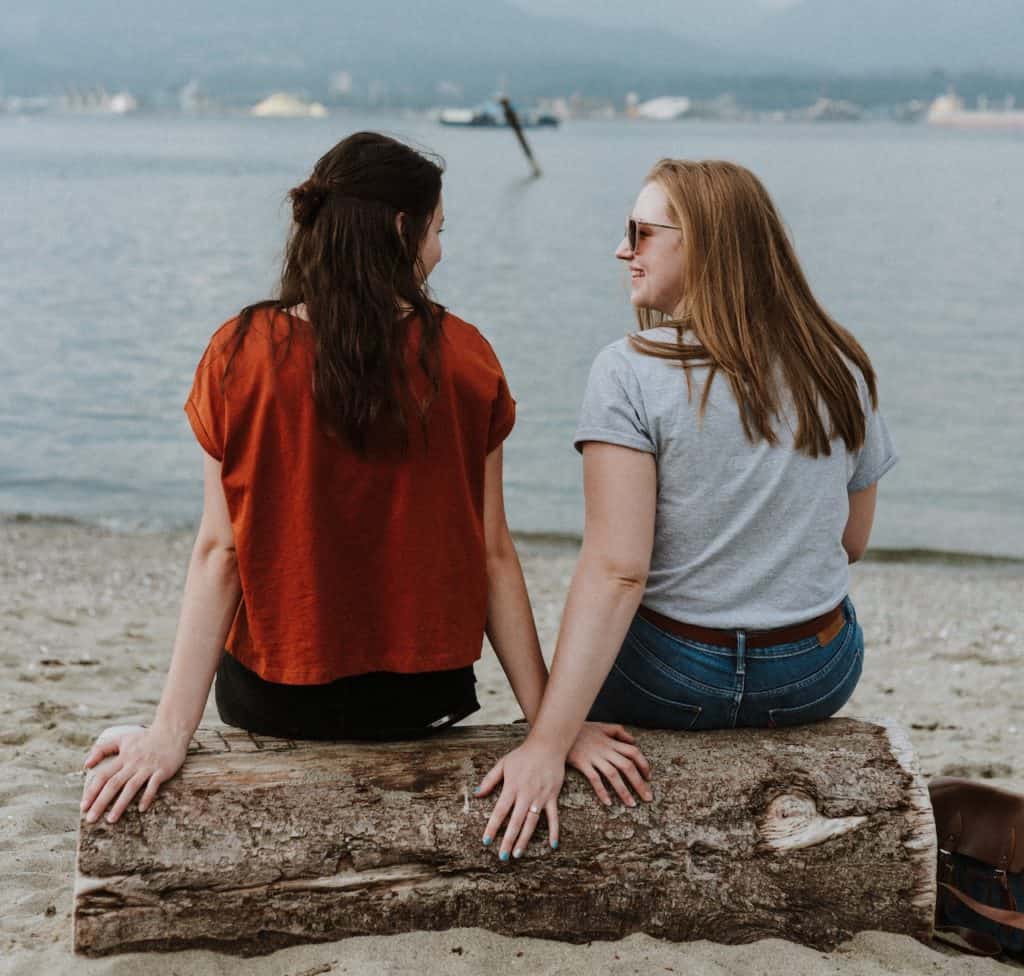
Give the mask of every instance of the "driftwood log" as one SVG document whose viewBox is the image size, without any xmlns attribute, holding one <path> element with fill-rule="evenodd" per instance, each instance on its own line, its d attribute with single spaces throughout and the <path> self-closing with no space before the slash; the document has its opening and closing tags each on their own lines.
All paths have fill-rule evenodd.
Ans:
<svg viewBox="0 0 1024 976">
<path fill-rule="evenodd" d="M 878 929 L 930 939 L 935 895 L 936 834 L 927 792 L 904 733 L 894 724 L 838 719 L 797 729 L 700 733 L 637 732 L 654 771 L 654 802 L 633 808 L 600 806 L 582 776 L 570 772 L 560 801 L 562 848 L 549 850 L 543 823 L 523 859 L 503 864 L 480 840 L 494 800 L 472 799 L 471 790 L 496 760 L 523 737 L 523 726 L 469 726 L 420 743 L 302 743 L 200 729 L 182 772 L 164 786 L 153 809 L 142 816 L 133 805 L 118 824 L 80 825 L 74 921 L 75 950 L 96 955 L 130 950 L 210 947 L 251 956 L 290 944 L 364 935 L 478 926 L 503 934 L 570 940 L 615 939 L 636 931 L 672 940 L 708 939 L 732 944 L 777 936 L 827 950 L 862 929 Z"/>
</svg>

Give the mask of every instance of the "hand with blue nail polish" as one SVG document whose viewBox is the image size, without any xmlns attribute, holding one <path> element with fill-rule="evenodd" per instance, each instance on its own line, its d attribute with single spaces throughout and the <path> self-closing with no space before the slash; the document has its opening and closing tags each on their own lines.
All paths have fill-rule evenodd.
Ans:
<svg viewBox="0 0 1024 976">
<path fill-rule="evenodd" d="M 565 761 L 558 751 L 528 738 L 523 744 L 506 755 L 490 770 L 481 783 L 477 795 L 484 798 L 502 783 L 501 793 L 485 829 L 485 836 L 494 837 L 505 823 L 505 829 L 499 849 L 499 857 L 505 863 L 510 857 L 521 860 L 541 818 L 546 819 L 549 845 L 557 850 L 558 832 L 557 800 L 565 775 Z"/>
</svg>

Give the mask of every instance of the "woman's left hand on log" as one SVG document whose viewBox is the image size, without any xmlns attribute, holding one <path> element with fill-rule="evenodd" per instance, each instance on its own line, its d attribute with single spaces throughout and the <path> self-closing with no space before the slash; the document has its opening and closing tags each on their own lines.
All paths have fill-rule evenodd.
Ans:
<svg viewBox="0 0 1024 976">
<path fill-rule="evenodd" d="M 87 822 L 93 823 L 110 807 L 106 820 L 111 823 L 116 822 L 139 790 L 144 790 L 139 802 L 140 812 L 144 812 L 152 803 L 161 784 L 174 775 L 184 762 L 191 736 L 185 737 L 158 726 L 147 728 L 127 728 L 99 738 L 85 760 L 85 768 L 93 771 L 86 783 L 80 808 Z"/>
<path fill-rule="evenodd" d="M 546 817 L 548 826 L 548 841 L 552 849 L 557 849 L 559 841 L 557 799 L 565 776 L 565 759 L 555 750 L 527 739 L 522 745 L 508 753 L 488 772 L 475 792 L 476 797 L 486 797 L 498 784 L 503 782 L 501 793 L 485 829 L 483 840 L 484 846 L 490 846 L 504 823 L 509 820 L 498 850 L 501 861 L 521 857 L 530 841 L 542 814 Z"/>
<path fill-rule="evenodd" d="M 645 756 L 636 744 L 636 739 L 622 725 L 589 721 L 584 723 L 567 757 L 567 762 L 585 776 L 600 801 L 608 807 L 613 802 L 605 782 L 612 788 L 624 805 L 632 807 L 637 804 L 630 787 L 644 800 L 650 803 L 653 799 L 650 784 L 650 766 Z"/>
</svg>

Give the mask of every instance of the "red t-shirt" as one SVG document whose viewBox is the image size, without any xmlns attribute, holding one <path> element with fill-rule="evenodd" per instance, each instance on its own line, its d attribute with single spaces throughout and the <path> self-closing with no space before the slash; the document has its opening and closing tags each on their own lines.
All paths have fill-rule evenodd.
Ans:
<svg viewBox="0 0 1024 976">
<path fill-rule="evenodd" d="M 480 657 L 487 610 L 487 585 L 483 515 L 485 457 L 510 434 L 516 408 L 495 352 L 475 327 L 446 312 L 442 325 L 440 391 L 428 410 L 425 438 L 418 416 L 409 419 L 409 452 L 389 458 L 361 458 L 321 424 L 312 396 L 312 328 L 301 319 L 260 310 L 224 379 L 236 318 L 216 331 L 197 369 L 185 410 L 202 449 L 222 463 L 222 481 L 233 530 L 243 596 L 226 647 L 240 662 L 268 681 L 289 684 L 317 684 L 373 671 L 412 673 L 467 667 Z M 416 360 L 420 328 L 415 320 L 410 324 L 409 375 L 417 393 L 427 388 Z"/>
</svg>

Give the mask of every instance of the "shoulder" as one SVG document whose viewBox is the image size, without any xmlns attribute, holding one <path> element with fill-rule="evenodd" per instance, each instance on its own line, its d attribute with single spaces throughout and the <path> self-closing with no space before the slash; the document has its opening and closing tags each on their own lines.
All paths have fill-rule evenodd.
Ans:
<svg viewBox="0 0 1024 976">
<path fill-rule="evenodd" d="M 442 321 L 442 328 L 447 339 L 454 342 L 477 346 L 489 345 L 480 330 L 474 325 L 456 315 L 449 310 L 445 309 Z"/>
<path fill-rule="evenodd" d="M 500 363 L 491 343 L 477 327 L 446 310 L 442 322 L 442 330 L 446 342 L 467 357 L 481 360 L 494 367 L 500 368 Z"/>
<path fill-rule="evenodd" d="M 871 399 L 870 388 L 866 378 L 861 370 L 854 361 L 844 355 L 840 354 L 842 361 L 853 378 L 857 386 L 858 393 L 862 408 L 867 416 L 873 409 Z"/>
<path fill-rule="evenodd" d="M 259 306 L 254 309 L 249 317 L 248 326 L 241 334 L 242 313 L 234 316 L 223 323 L 211 336 L 204 355 L 204 362 L 215 363 L 225 366 L 230 362 L 232 367 L 243 362 L 252 368 L 277 361 L 282 344 L 306 334 L 310 327 L 302 320 L 289 315 L 277 308 Z"/>
<path fill-rule="evenodd" d="M 216 367 L 223 368 L 230 357 L 232 347 L 238 324 L 238 316 L 234 316 L 223 323 L 215 330 L 207 343 L 199 363 L 199 370 L 210 370 Z"/>
<path fill-rule="evenodd" d="M 637 349 L 631 341 L 631 337 L 638 333 L 630 333 L 603 347 L 596 355 L 591 370 L 592 377 L 608 375 L 633 382 L 642 383 L 649 378 L 663 373 L 668 365 L 667 361 L 646 354 Z M 645 330 L 644 337 L 664 341 L 674 341 L 676 334 L 674 328 Z"/>
<path fill-rule="evenodd" d="M 229 351 L 236 334 L 240 317 L 236 315 L 222 323 L 213 333 L 207 345 L 207 352 L 213 355 L 223 355 Z"/>
</svg>

